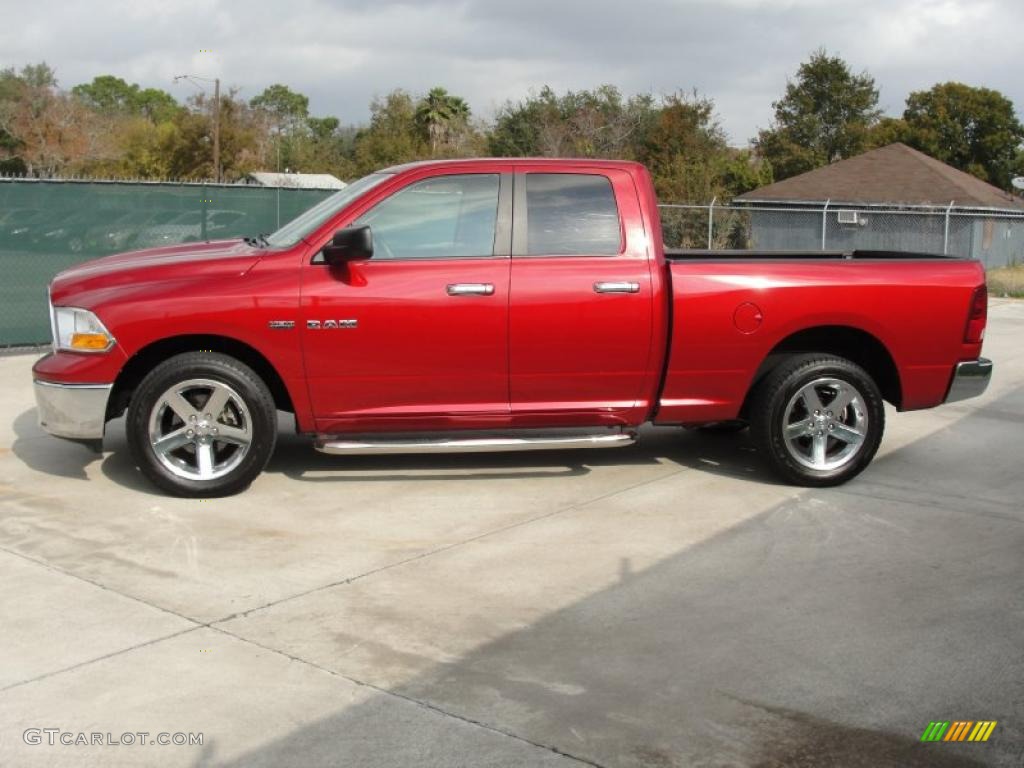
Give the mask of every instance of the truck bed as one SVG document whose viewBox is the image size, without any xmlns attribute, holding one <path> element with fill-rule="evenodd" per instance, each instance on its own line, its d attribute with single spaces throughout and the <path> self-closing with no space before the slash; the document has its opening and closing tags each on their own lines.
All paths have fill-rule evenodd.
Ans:
<svg viewBox="0 0 1024 768">
<path fill-rule="evenodd" d="M 665 257 L 668 261 L 713 260 L 747 261 L 754 260 L 890 260 L 898 261 L 919 260 L 952 260 L 967 261 L 963 257 L 941 254 L 880 250 L 862 250 L 844 251 L 822 250 L 718 250 L 696 249 L 673 249 L 665 248 Z"/>
<path fill-rule="evenodd" d="M 976 359 L 981 346 L 964 344 L 964 325 L 975 290 L 984 284 L 983 266 L 973 260 L 939 255 L 876 251 L 797 251 L 775 252 L 673 250 L 666 252 L 672 322 L 668 362 L 656 420 L 660 423 L 696 423 L 741 417 L 746 396 L 775 354 L 840 349 L 846 358 L 867 364 L 877 362 L 892 375 L 880 383 L 884 397 L 903 411 L 939 405 L 947 395 L 956 361 Z"/>
</svg>

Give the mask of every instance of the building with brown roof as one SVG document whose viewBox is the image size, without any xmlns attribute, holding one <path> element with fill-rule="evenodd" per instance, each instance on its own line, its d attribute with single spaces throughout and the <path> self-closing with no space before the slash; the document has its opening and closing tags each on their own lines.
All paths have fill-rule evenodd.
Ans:
<svg viewBox="0 0 1024 768">
<path fill-rule="evenodd" d="M 898 142 L 740 195 L 733 202 L 751 207 L 751 248 L 803 248 L 854 249 L 892 249 L 951 253 L 976 257 L 993 266 L 1024 261 L 1024 200 Z"/>
</svg>

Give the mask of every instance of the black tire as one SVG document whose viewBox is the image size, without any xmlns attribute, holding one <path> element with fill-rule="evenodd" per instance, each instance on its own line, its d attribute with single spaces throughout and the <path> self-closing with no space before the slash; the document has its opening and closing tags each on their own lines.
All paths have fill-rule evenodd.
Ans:
<svg viewBox="0 0 1024 768">
<path fill-rule="evenodd" d="M 751 401 L 751 427 L 758 450 L 780 476 L 791 483 L 811 487 L 835 486 L 850 480 L 866 468 L 878 450 L 884 430 L 884 401 L 875 382 L 863 368 L 846 359 L 826 354 L 802 354 L 785 359 L 757 386 Z M 810 408 L 808 403 L 821 405 L 819 409 Z M 852 395 L 854 400 L 844 404 L 844 400 Z M 829 408 L 834 402 L 842 408 Z"/>
<path fill-rule="evenodd" d="M 188 497 L 213 497 L 231 495 L 247 488 L 263 470 L 273 452 L 277 437 L 276 407 L 268 387 L 251 368 L 231 356 L 210 352 L 189 352 L 172 357 L 155 367 L 142 381 L 133 394 L 126 416 L 126 435 L 134 459 L 141 472 L 159 488 L 173 495 Z M 226 402 L 217 414 L 205 414 L 204 410 L 216 393 Z M 184 441 L 180 447 L 159 452 L 154 446 L 153 435 L 167 439 L 168 446 Z M 170 405 L 169 391 L 180 394 L 175 406 Z M 192 406 L 194 415 L 186 419 L 182 412 Z"/>
</svg>

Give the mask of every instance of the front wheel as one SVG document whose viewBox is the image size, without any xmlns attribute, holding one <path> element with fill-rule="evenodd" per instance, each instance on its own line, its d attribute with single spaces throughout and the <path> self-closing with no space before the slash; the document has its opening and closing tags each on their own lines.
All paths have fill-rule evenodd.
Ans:
<svg viewBox="0 0 1024 768">
<path fill-rule="evenodd" d="M 246 488 L 264 468 L 276 444 L 276 412 L 272 396 L 265 384 L 251 368 L 230 356 L 209 352 L 194 352 L 174 356 L 157 366 L 143 379 L 133 396 L 127 412 L 126 431 L 129 444 L 139 468 L 155 485 L 176 496 L 207 497 L 230 495 Z"/>
<path fill-rule="evenodd" d="M 839 485 L 859 474 L 872 460 L 879 446 L 884 429 L 884 408 L 881 394 L 875 382 L 863 368 L 843 358 L 824 355 L 798 355 L 784 361 L 758 386 L 752 402 L 751 425 L 758 447 L 775 470 L 788 481 L 804 486 L 819 487 Z"/>
</svg>

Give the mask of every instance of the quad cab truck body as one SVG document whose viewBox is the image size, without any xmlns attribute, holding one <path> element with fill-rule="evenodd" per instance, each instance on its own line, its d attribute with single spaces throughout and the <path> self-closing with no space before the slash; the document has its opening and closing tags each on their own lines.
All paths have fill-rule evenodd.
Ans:
<svg viewBox="0 0 1024 768">
<path fill-rule="evenodd" d="M 354 183 L 268 237 L 168 246 L 97 259 L 60 273 L 49 287 L 55 349 L 33 368 L 40 423 L 53 435 L 85 441 L 102 440 L 106 423 L 126 412 L 126 434 L 138 467 L 164 491 L 181 495 L 208 496 L 239 492 L 262 471 L 276 445 L 276 410 L 293 413 L 298 431 L 313 436 L 318 450 L 338 454 L 615 447 L 632 443 L 641 424 L 751 428 L 765 460 L 790 482 L 813 486 L 836 485 L 858 474 L 872 459 L 882 438 L 885 399 L 901 411 L 928 408 L 984 392 L 993 364 L 980 356 L 988 307 L 982 266 L 970 259 L 889 252 L 702 252 L 665 250 L 652 179 L 641 164 L 594 160 L 485 159 L 417 163 L 383 170 Z"/>
</svg>

